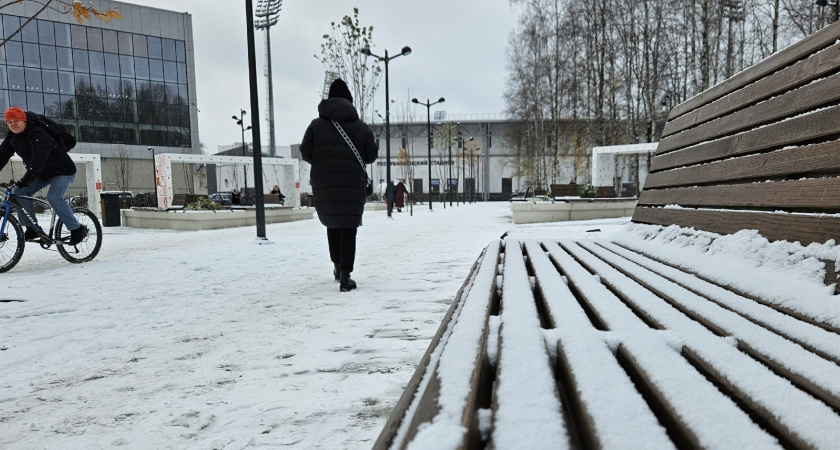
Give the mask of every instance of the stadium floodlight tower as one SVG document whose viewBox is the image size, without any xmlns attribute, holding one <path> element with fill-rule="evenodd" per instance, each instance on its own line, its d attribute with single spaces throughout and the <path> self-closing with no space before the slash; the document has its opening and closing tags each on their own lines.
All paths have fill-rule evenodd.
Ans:
<svg viewBox="0 0 840 450">
<path fill-rule="evenodd" d="M 273 91 L 270 40 L 270 27 L 276 24 L 279 19 L 279 14 L 282 4 L 282 0 L 258 0 L 255 14 L 256 18 L 254 25 L 254 29 L 265 29 L 266 33 L 266 67 L 268 112 L 267 117 L 269 132 L 269 140 L 270 146 L 269 155 L 276 158 L 276 148 L 274 118 Z"/>
</svg>

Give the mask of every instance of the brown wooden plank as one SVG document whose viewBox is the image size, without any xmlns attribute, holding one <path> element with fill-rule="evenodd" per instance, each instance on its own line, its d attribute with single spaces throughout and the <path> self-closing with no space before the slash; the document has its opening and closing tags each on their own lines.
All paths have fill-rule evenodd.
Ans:
<svg viewBox="0 0 840 450">
<path fill-rule="evenodd" d="M 650 171 L 652 172 L 704 162 L 709 162 L 729 157 L 762 151 L 779 149 L 786 146 L 809 143 L 815 139 L 840 134 L 840 106 L 832 107 L 760 128 L 714 141 L 679 150 L 654 156 Z"/>
<path fill-rule="evenodd" d="M 686 129 L 743 108 L 800 86 L 804 86 L 814 80 L 836 71 L 840 61 L 840 45 L 836 45 L 771 75 L 715 101 L 668 122 L 663 131 L 663 137 L 668 137 Z"/>
<path fill-rule="evenodd" d="M 804 39 L 763 60 L 749 68 L 685 101 L 672 109 L 670 117 L 675 118 L 747 85 L 774 72 L 783 67 L 802 59 L 804 55 L 816 52 L 833 44 L 840 36 L 840 21 L 824 28 Z"/>
<path fill-rule="evenodd" d="M 823 143 L 724 160 L 711 163 L 649 174 L 646 179 L 644 189 L 680 186 L 688 186 L 739 180 L 763 180 L 769 178 L 797 176 L 819 173 L 830 173 L 840 171 L 840 140 Z"/>
<path fill-rule="evenodd" d="M 835 75 L 812 83 L 808 85 L 775 97 L 755 105 L 705 123 L 699 126 L 662 138 L 656 152 L 663 153 L 753 128 L 807 112 L 840 99 L 840 73 Z M 832 48 L 832 70 L 840 65 L 840 44 Z M 745 89 L 751 89 L 755 86 L 771 80 L 775 75 Z M 814 77 L 806 77 L 802 82 L 808 82 Z"/>
<path fill-rule="evenodd" d="M 789 214 L 778 214 L 751 212 L 696 210 L 692 209 L 674 209 L 637 207 L 632 218 L 633 222 L 663 225 L 675 225 L 723 234 L 731 234 L 744 229 L 754 229 L 770 241 L 785 240 L 793 242 L 798 241 L 804 246 L 814 242 L 821 243 L 840 237 L 840 217 L 824 217 Z"/>
<path fill-rule="evenodd" d="M 638 204 L 661 206 L 673 204 L 691 207 L 752 208 L 789 209 L 820 212 L 840 210 L 840 178 L 819 178 L 789 181 L 678 188 L 642 191 Z"/>
</svg>

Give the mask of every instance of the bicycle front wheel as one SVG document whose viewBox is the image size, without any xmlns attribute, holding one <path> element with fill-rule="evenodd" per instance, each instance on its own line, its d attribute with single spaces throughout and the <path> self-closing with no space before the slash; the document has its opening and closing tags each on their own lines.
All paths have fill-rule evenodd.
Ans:
<svg viewBox="0 0 840 450">
<path fill-rule="evenodd" d="M 13 216 L 9 215 L 5 228 L 0 235 L 0 273 L 8 271 L 18 263 L 23 255 L 25 242 L 23 229 L 17 219 Z"/>
<path fill-rule="evenodd" d="M 89 261 L 95 258 L 101 248 L 102 240 L 102 229 L 99 221 L 93 213 L 84 208 L 78 207 L 72 209 L 77 221 L 88 229 L 88 233 L 81 242 L 75 245 L 71 245 L 62 243 L 63 240 L 69 240 L 70 236 L 70 232 L 61 220 L 57 220 L 54 236 L 57 245 L 57 249 L 63 258 L 72 263 L 81 263 Z"/>
</svg>

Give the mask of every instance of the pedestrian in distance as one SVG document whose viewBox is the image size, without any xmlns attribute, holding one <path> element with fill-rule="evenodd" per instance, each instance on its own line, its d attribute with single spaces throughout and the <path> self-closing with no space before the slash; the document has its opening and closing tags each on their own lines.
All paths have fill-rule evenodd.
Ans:
<svg viewBox="0 0 840 450">
<path fill-rule="evenodd" d="M 399 180 L 395 186 L 394 191 L 394 205 L 397 209 L 398 212 L 400 212 L 405 203 L 405 196 L 409 193 L 405 185 L 402 180 Z"/>
<path fill-rule="evenodd" d="M 239 191 L 236 189 L 234 189 L 231 194 L 231 204 L 234 205 L 240 205 L 241 203 L 241 197 Z"/>
<path fill-rule="evenodd" d="M 15 153 L 20 156 L 27 170 L 21 179 L 15 182 L 15 194 L 21 196 L 31 196 L 49 186 L 46 199 L 56 214 L 71 232 L 67 245 L 76 245 L 84 239 L 88 231 L 87 227 L 81 225 L 75 217 L 71 207 L 65 198 L 65 194 L 75 178 L 76 168 L 66 149 L 44 129 L 35 123 L 35 119 L 31 112 L 27 112 L 17 107 L 10 107 L 5 111 L 4 118 L 10 131 L 0 145 L 0 171 Z M 39 241 L 40 237 L 29 217 L 35 218 L 34 208 L 31 200 L 20 197 L 18 201 L 28 215 L 20 213 L 19 218 L 22 225 L 27 226 L 23 237 L 28 241 Z"/>
<path fill-rule="evenodd" d="M 281 192 L 279 185 L 274 185 L 270 193 L 271 194 L 277 194 L 281 205 L 285 203 L 284 202 L 285 197 Z"/>
<path fill-rule="evenodd" d="M 349 276 L 354 269 L 357 229 L 361 225 L 367 193 L 367 177 L 364 165 L 373 163 L 378 155 L 378 147 L 373 133 L 367 124 L 361 120 L 353 104 L 353 98 L 345 82 L 337 78 L 330 86 L 328 97 L 318 105 L 318 117 L 312 121 L 306 130 L 300 146 L 302 159 L 311 164 L 310 178 L 316 211 L 321 222 L 327 229 L 330 258 L 334 266 L 333 276 L 340 284 L 340 291 L 345 292 L 355 289 L 358 285 Z"/>
</svg>

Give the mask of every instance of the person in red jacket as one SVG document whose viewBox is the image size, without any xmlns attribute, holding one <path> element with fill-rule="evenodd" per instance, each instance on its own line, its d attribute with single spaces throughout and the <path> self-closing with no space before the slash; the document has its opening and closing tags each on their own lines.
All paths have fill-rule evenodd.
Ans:
<svg viewBox="0 0 840 450">
<path fill-rule="evenodd" d="M 76 167 L 66 150 L 42 128 L 34 124 L 34 120 L 29 120 L 28 113 L 17 107 L 11 107 L 6 110 L 4 117 L 10 131 L 0 145 L 0 171 L 15 153 L 20 156 L 26 167 L 25 175 L 16 182 L 15 195 L 30 196 L 49 186 L 46 198 L 56 214 L 70 231 L 69 245 L 75 245 L 81 242 L 87 234 L 88 229 L 77 221 L 69 204 L 64 197 L 75 177 Z M 26 228 L 24 238 L 29 241 L 36 241 L 40 238 L 32 223 L 25 214 L 19 213 L 19 220 Z M 31 218 L 35 218 L 32 201 L 20 197 L 18 201 Z"/>
<path fill-rule="evenodd" d="M 408 193 L 408 191 L 405 185 L 401 179 L 396 185 L 394 189 L 394 193 L 395 197 L 394 201 L 394 205 L 397 209 L 398 212 L 401 212 L 401 208 L 404 207 L 405 197 Z"/>
</svg>

